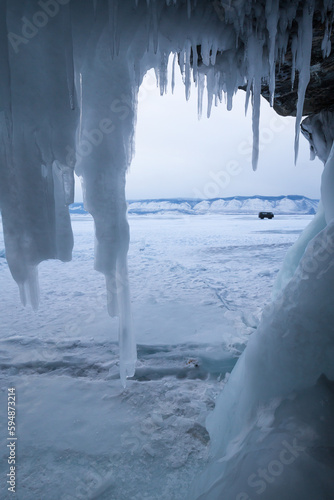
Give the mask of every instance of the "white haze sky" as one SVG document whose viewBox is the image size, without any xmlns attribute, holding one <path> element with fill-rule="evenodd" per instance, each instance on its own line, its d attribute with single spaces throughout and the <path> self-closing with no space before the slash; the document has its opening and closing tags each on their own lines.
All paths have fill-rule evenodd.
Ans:
<svg viewBox="0 0 334 500">
<path fill-rule="evenodd" d="M 232 111 L 227 111 L 224 102 L 213 107 L 210 119 L 206 118 L 207 106 L 206 93 L 203 104 L 203 117 L 198 121 L 197 106 L 197 90 L 194 85 L 188 102 L 185 98 L 185 90 L 178 67 L 176 67 L 176 83 L 173 96 L 169 80 L 168 95 L 160 96 L 153 70 L 146 75 L 139 94 L 138 116 L 136 132 L 136 153 L 127 177 L 127 198 L 131 200 L 150 198 L 213 198 L 218 197 L 264 195 L 272 196 L 298 194 L 314 198 L 320 198 L 320 179 L 323 166 L 318 159 L 309 161 L 309 144 L 301 134 L 298 162 L 294 166 L 294 118 L 281 118 L 272 110 L 267 102 L 263 99 L 261 105 L 260 138 L 260 157 L 257 172 L 252 172 L 251 159 L 252 136 L 251 103 L 245 118 L 245 92 L 239 91 L 235 97 Z M 77 181 L 76 190 L 76 201 L 82 201 L 81 189 Z"/>
</svg>

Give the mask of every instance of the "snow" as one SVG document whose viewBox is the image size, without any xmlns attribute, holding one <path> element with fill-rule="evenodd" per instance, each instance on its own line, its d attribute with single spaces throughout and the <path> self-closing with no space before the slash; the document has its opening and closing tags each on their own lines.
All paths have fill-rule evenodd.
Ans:
<svg viewBox="0 0 334 500">
<path fill-rule="evenodd" d="M 104 275 L 96 275 L 93 269 L 93 218 L 89 215 L 71 215 L 75 244 L 72 263 L 51 261 L 40 264 L 41 302 L 36 314 L 18 303 L 18 294 L 3 253 L 4 243 L 0 236 L 0 280 L 6 293 L 2 293 L 0 352 L 0 404 L 4 405 L 9 384 L 16 387 L 19 402 L 17 420 L 19 442 L 17 500 L 44 498 L 52 500 L 99 498 L 165 500 L 186 498 L 193 482 L 207 463 L 210 443 L 205 421 L 225 383 L 225 374 L 230 372 L 258 324 L 263 307 L 270 302 L 271 288 L 286 252 L 312 218 L 308 215 L 278 215 L 271 221 L 258 219 L 256 215 L 153 215 L 129 215 L 132 236 L 129 252 L 129 273 L 131 280 L 133 315 L 138 345 L 138 365 L 135 377 L 128 379 L 125 391 L 119 383 L 118 323 L 107 315 Z M 0 419 L 1 457 L 5 456 L 5 419 Z M 6 460 L 1 460 L 0 473 L 3 478 L 7 472 Z M 2 484 L 1 499 L 10 499 Z"/>
</svg>

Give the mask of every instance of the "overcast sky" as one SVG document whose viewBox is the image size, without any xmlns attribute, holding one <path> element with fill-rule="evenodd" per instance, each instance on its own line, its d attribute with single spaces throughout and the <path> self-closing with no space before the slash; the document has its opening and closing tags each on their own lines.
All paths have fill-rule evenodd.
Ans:
<svg viewBox="0 0 334 500">
<path fill-rule="evenodd" d="M 178 68 L 174 95 L 172 95 L 169 82 L 168 95 L 160 96 L 153 71 L 146 75 L 140 92 L 136 136 L 136 152 L 127 179 L 127 198 L 132 199 L 186 197 L 191 198 L 209 198 L 239 195 L 276 195 L 299 194 L 318 199 L 320 195 L 320 178 L 323 166 L 319 160 L 310 161 L 308 141 L 301 135 L 298 164 L 294 166 L 294 118 L 281 118 L 272 110 L 267 102 L 263 99 L 261 105 L 260 146 L 260 158 L 257 172 L 252 172 L 251 161 L 252 129 L 251 124 L 251 105 L 246 118 L 244 109 L 245 93 L 240 90 L 235 97 L 232 111 L 227 111 L 224 102 L 213 108 L 210 119 L 206 117 L 206 98 L 204 99 L 202 119 L 198 121 L 197 108 L 197 89 L 193 86 L 190 100 L 186 102 L 184 86 Z M 82 201 L 81 190 L 77 188 L 76 201 Z"/>
</svg>

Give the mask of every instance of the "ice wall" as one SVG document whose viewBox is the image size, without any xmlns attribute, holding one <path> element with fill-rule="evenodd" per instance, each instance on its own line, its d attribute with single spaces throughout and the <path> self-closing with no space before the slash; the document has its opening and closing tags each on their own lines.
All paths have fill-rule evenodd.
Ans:
<svg viewBox="0 0 334 500">
<path fill-rule="evenodd" d="M 233 96 L 240 85 L 246 88 L 246 108 L 252 102 L 254 144 L 253 169 L 257 165 L 258 149 L 261 82 L 268 81 L 273 103 L 275 91 L 275 72 L 290 47 L 293 58 L 293 67 L 299 74 L 296 145 L 297 152 L 299 127 L 305 92 L 309 78 L 312 37 L 312 21 L 314 12 L 320 12 L 325 22 L 333 8 L 333 0 L 260 0 L 238 0 L 230 2 L 199 0 L 3 0 L 0 4 L 0 57 L 1 65 L 0 88 L 0 204 L 5 236 L 6 253 L 11 271 L 19 286 L 23 304 L 29 299 L 34 308 L 38 303 L 37 263 L 49 258 L 70 259 L 73 241 L 67 207 L 73 200 L 73 171 L 75 167 L 84 184 L 85 204 L 94 217 L 96 238 L 95 267 L 106 275 L 109 313 L 120 317 L 121 372 L 123 381 L 135 371 L 135 342 L 131 332 L 129 283 L 126 260 L 129 239 L 124 188 L 126 171 L 132 159 L 138 89 L 147 70 L 154 67 L 162 94 L 167 90 L 167 67 L 169 54 L 174 53 L 183 76 L 187 99 L 193 86 L 197 87 L 200 115 L 205 88 L 208 96 L 208 116 L 213 103 L 217 104 L 225 94 L 228 110 L 233 106 Z M 329 54 L 328 36 L 324 33 L 324 56 Z"/>
<path fill-rule="evenodd" d="M 333 458 L 331 452 L 334 442 L 332 423 L 334 408 L 334 361 L 334 310 L 332 306 L 334 277 L 334 113 L 327 111 L 306 118 L 302 125 L 303 132 L 310 142 L 311 151 L 324 161 L 321 190 L 322 203 L 314 219 L 288 253 L 278 281 L 283 290 L 276 290 L 277 299 L 264 311 L 260 324 L 235 367 L 207 422 L 212 444 L 212 460 L 204 475 L 196 484 L 189 499 L 218 500 L 222 498 L 248 500 L 265 493 L 264 497 L 273 500 L 287 499 L 324 500 L 334 497 Z"/>
<path fill-rule="evenodd" d="M 250 500 L 265 492 L 263 497 L 272 500 L 290 499 L 321 500 L 332 498 L 334 493 L 333 460 L 330 450 L 333 445 L 332 421 L 334 408 L 333 387 L 326 379 L 334 380 L 334 310 L 332 306 L 332 292 L 334 280 L 334 222 L 332 221 L 316 236 L 308 247 L 294 276 L 278 299 L 265 310 L 260 324 L 234 369 L 207 423 L 212 443 L 212 461 L 201 479 L 197 483 L 189 497 L 193 499 L 218 500 L 222 498 Z"/>
<path fill-rule="evenodd" d="M 334 217 L 332 189 L 334 185 L 333 174 L 333 152 L 331 151 L 334 138 L 334 113 L 330 111 L 326 110 L 310 116 L 304 119 L 301 125 L 301 131 L 310 143 L 310 156 L 312 160 L 317 156 L 324 164 L 324 169 L 321 181 L 321 201 L 319 205 L 317 213 L 314 218 L 305 229 L 296 242 L 288 251 L 275 283 L 273 291 L 273 297 L 276 298 L 285 287 L 294 274 L 309 242 L 322 230 L 326 227 L 326 223 Z"/>
</svg>

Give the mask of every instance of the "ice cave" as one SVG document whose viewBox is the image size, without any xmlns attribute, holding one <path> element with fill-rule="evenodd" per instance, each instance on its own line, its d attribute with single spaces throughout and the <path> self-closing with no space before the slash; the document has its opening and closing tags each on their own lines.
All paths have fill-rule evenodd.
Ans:
<svg viewBox="0 0 334 500">
<path fill-rule="evenodd" d="M 182 479 L 170 478 L 167 491 L 123 493 L 132 467 L 124 461 L 122 480 L 108 477 L 106 464 L 102 481 L 91 478 L 88 489 L 66 491 L 55 485 L 48 491 L 48 478 L 54 469 L 48 470 L 43 480 L 44 490 L 39 490 L 37 479 L 28 487 L 31 468 L 21 467 L 19 449 L 17 499 L 151 499 L 255 500 L 329 500 L 334 498 L 333 449 L 334 312 L 333 305 L 334 269 L 333 249 L 334 241 L 334 121 L 332 33 L 334 1 L 328 0 L 4 0 L 0 3 L 1 112 L 0 175 L 0 205 L 6 260 L 23 304 L 37 310 L 40 302 L 38 269 L 42 262 L 53 258 L 65 262 L 71 261 L 74 242 L 68 206 L 74 202 L 74 171 L 82 181 L 85 209 L 93 216 L 95 233 L 94 268 L 104 276 L 108 314 L 119 319 L 119 371 L 124 389 L 136 372 L 137 350 L 132 318 L 127 256 L 130 238 L 125 191 L 126 175 L 133 157 L 139 88 L 147 71 L 154 69 L 161 96 L 167 91 L 168 62 L 173 59 L 173 74 L 181 72 L 187 99 L 194 90 L 198 95 L 198 115 L 202 114 L 203 98 L 206 94 L 208 118 L 214 104 L 232 109 L 235 92 L 244 94 L 246 111 L 252 114 L 253 149 L 252 166 L 256 170 L 259 154 L 259 125 L 262 95 L 279 115 L 295 117 L 295 158 L 297 162 L 300 132 L 309 140 L 311 155 L 324 163 L 321 181 L 321 201 L 315 216 L 288 251 L 274 285 L 273 298 L 232 370 L 230 375 L 200 431 L 202 440 L 209 440 L 209 456 L 202 468 L 188 471 L 187 492 L 178 493 Z M 113 417 L 106 411 L 95 414 L 96 426 L 113 427 Z M 52 411 L 52 390 L 59 390 L 50 384 L 50 405 L 43 422 L 62 405 L 65 414 L 67 403 L 59 397 Z M 55 460 L 69 470 L 74 463 L 66 461 L 69 443 Z M 21 428 L 38 440 L 38 432 L 29 428 L 29 407 Z M 4 498 L 11 498 L 6 476 L 5 468 L 1 478 Z M 8 371 L 1 381 L 3 391 L 14 372 Z M 43 458 L 28 454 L 32 469 Z M 155 413 L 155 427 L 163 428 L 163 419 Z M 5 457 L 7 436 L 3 433 L 1 454 Z M 73 459 L 80 466 L 80 444 Z M 62 394 L 72 390 L 62 381 Z M 80 433 L 89 448 L 85 427 Z M 154 458 L 153 448 L 145 447 L 147 454 Z M 124 439 L 134 440 L 134 435 L 123 433 Z M 101 449 L 107 445 L 107 436 L 101 440 Z M 62 474 L 57 470 L 57 482 L 62 483 Z M 27 382 L 26 395 L 33 389 Z M 50 448 L 45 445 L 45 462 Z"/>
</svg>

